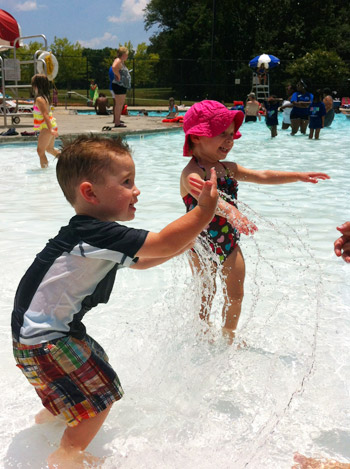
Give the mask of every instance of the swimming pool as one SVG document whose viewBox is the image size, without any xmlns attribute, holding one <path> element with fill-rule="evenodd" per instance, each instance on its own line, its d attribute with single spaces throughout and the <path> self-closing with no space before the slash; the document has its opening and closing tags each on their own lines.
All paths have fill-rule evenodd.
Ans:
<svg viewBox="0 0 350 469">
<path fill-rule="evenodd" d="M 333 255 L 333 243 L 338 234 L 334 227 L 349 219 L 349 122 L 344 115 L 337 115 L 333 126 L 321 131 L 321 141 L 310 141 L 304 136 L 291 137 L 288 131 L 281 131 L 274 140 L 263 122 L 243 124 L 242 134 L 228 158 L 246 167 L 321 171 L 329 173 L 332 179 L 315 185 L 298 183 L 279 186 L 262 186 L 240 183 L 238 195 L 242 209 L 260 228 L 254 237 L 242 237 L 241 245 L 247 264 L 246 294 L 239 326 L 239 337 L 249 345 L 245 348 L 228 347 L 220 340 L 220 296 L 214 305 L 214 331 L 206 341 L 197 318 L 198 294 L 185 256 L 151 270 L 138 272 L 126 269 L 119 273 L 110 302 L 89 313 L 84 321 L 88 330 L 105 348 L 121 379 L 125 392 L 124 398 L 114 406 L 104 426 L 88 449 L 94 454 L 108 456 L 102 468 L 153 469 L 291 468 L 294 452 L 350 460 L 350 369 L 349 365 L 350 339 L 350 267 Z M 0 146 L 1 213 L 0 250 L 3 268 L 0 301 L 2 314 L 0 318 L 1 369 L 3 378 L 0 389 L 2 397 L 0 467 L 45 468 L 45 459 L 59 439 L 62 431 L 61 424 L 33 426 L 33 417 L 41 408 L 33 390 L 14 365 L 11 350 L 9 323 L 15 289 L 24 271 L 45 243 L 73 213 L 63 197 L 55 180 L 54 161 L 48 170 L 40 170 L 34 145 L 22 146 Z M 141 191 L 135 219 L 130 225 L 158 230 L 185 211 L 179 193 L 179 176 L 187 160 L 181 156 L 183 136 L 180 132 L 129 138 L 136 165 L 136 183 Z"/>
<path fill-rule="evenodd" d="M 168 115 L 168 111 L 147 111 L 148 113 L 148 117 L 160 117 L 164 118 Z M 78 110 L 77 113 L 79 115 L 96 115 L 96 112 L 93 110 Z M 131 116 L 142 116 L 143 112 L 142 111 L 132 110 L 128 110 L 128 115 Z M 186 111 L 179 111 L 178 115 L 185 115 Z"/>
</svg>

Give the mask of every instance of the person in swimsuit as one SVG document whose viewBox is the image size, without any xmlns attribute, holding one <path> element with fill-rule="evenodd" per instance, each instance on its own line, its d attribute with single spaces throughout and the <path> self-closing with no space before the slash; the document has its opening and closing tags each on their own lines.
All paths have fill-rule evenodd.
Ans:
<svg viewBox="0 0 350 469">
<path fill-rule="evenodd" d="M 179 106 L 175 105 L 175 101 L 173 97 L 170 97 L 169 100 L 169 105 L 168 114 L 165 118 L 172 119 L 178 116 L 178 107 Z"/>
<path fill-rule="evenodd" d="M 213 292 L 208 297 L 206 285 L 202 284 L 202 300 L 200 318 L 208 322 L 216 287 L 215 278 L 220 264 L 225 282 L 224 287 L 228 300 L 223 309 L 223 334 L 231 344 L 240 316 L 244 290 L 245 264 L 241 249 L 238 243 L 240 232 L 247 235 L 254 234 L 258 227 L 237 209 L 237 200 L 238 181 L 242 181 L 260 184 L 282 184 L 300 181 L 313 183 L 329 178 L 328 174 L 312 172 L 294 172 L 248 169 L 234 162 L 222 162 L 233 147 L 234 140 L 241 136 L 239 130 L 244 118 L 243 111 L 229 110 L 222 104 L 216 101 L 206 100 L 193 105 L 185 114 L 183 127 L 185 134 L 185 143 L 183 149 L 183 156 L 192 158 L 182 171 L 180 185 L 181 196 L 188 212 L 197 205 L 197 197 L 213 167 L 217 172 L 217 185 L 220 195 L 215 215 L 206 229 L 199 236 L 199 242 L 210 251 L 211 273 L 214 280 Z M 191 253 L 191 264 L 193 272 L 204 279 L 209 265 L 200 261 L 198 246 Z"/>
<path fill-rule="evenodd" d="M 39 131 L 40 133 L 38 139 L 37 151 L 40 161 L 41 168 L 48 168 L 48 161 L 46 155 L 46 151 L 56 157 L 58 157 L 60 153 L 54 146 L 55 139 L 58 135 L 57 123 L 50 110 L 51 104 L 49 81 L 45 74 L 37 74 L 32 77 L 31 84 L 35 98 L 33 109 L 34 127 L 34 131 Z"/>
</svg>

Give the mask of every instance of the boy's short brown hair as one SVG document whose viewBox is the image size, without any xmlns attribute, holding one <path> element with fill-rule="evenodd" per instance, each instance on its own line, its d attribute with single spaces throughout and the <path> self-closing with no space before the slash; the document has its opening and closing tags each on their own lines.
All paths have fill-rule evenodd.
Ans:
<svg viewBox="0 0 350 469">
<path fill-rule="evenodd" d="M 79 184 L 85 180 L 92 182 L 92 183 L 103 182 L 106 174 L 111 168 L 113 160 L 113 156 L 130 154 L 130 149 L 127 143 L 119 137 L 115 139 L 90 135 L 81 135 L 75 139 L 64 144 L 56 166 L 56 175 L 60 186 L 66 198 L 70 204 L 74 206 L 76 195 L 76 190 Z"/>
</svg>

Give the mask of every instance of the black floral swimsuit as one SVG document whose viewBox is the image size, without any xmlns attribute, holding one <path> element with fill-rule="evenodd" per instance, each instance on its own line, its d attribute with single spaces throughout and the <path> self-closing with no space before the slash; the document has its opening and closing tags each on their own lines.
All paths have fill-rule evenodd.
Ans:
<svg viewBox="0 0 350 469">
<path fill-rule="evenodd" d="M 226 218 L 216 214 L 205 230 L 201 232 L 199 236 L 202 237 L 208 241 L 212 251 L 218 255 L 222 264 L 229 255 L 236 247 L 239 240 L 239 232 L 230 224 Z M 224 167 L 226 174 L 224 177 L 217 178 L 217 187 L 220 192 L 220 197 L 231 205 L 237 207 L 233 200 L 237 199 L 238 186 L 238 182 L 230 176 L 230 173 L 228 169 L 223 163 L 219 162 Z M 191 194 L 187 194 L 183 199 L 188 213 L 191 210 L 197 205 L 197 201 Z M 199 164 L 198 160 L 194 156 L 193 158 L 204 173 L 204 180 L 208 180 L 205 168 Z M 226 199 L 225 194 L 229 195 Z M 196 253 L 195 249 L 192 250 Z"/>
</svg>

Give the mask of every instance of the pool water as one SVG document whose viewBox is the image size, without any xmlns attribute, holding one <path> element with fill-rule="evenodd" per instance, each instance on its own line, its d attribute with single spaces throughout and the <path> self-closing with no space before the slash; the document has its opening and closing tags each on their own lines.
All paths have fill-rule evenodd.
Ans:
<svg viewBox="0 0 350 469">
<path fill-rule="evenodd" d="M 168 115 L 168 111 L 146 111 L 148 112 L 148 116 L 146 117 L 160 117 L 164 118 Z M 96 115 L 96 112 L 92 110 L 78 110 L 77 113 L 79 115 Z M 143 116 L 143 112 L 142 111 L 132 110 L 128 110 L 128 115 L 131 116 Z M 178 115 L 185 115 L 185 111 L 179 111 Z"/>
<path fill-rule="evenodd" d="M 245 341 L 247 347 L 227 346 L 220 337 L 220 313 L 224 295 L 218 294 L 214 304 L 212 330 L 205 334 L 198 318 L 199 303 L 198 280 L 192 278 L 186 254 L 156 268 L 141 272 L 125 269 L 118 274 L 110 302 L 88 313 L 85 320 L 88 332 L 104 346 L 123 384 L 125 395 L 113 408 L 105 423 L 88 450 L 98 456 L 107 456 L 102 468 L 152 469 L 291 468 L 295 451 L 311 456 L 333 457 L 342 461 L 350 461 L 350 338 L 350 267 L 333 254 L 333 242 L 339 235 L 335 228 L 350 218 L 349 164 L 348 151 L 350 143 L 349 120 L 338 114 L 332 127 L 323 129 L 319 141 L 280 130 L 277 138 L 272 139 L 264 122 L 242 124 L 242 139 L 237 141 L 228 158 L 248 168 L 327 172 L 332 178 L 314 185 L 302 183 L 268 186 L 240 183 L 238 195 L 241 210 L 257 224 L 259 231 L 252 237 L 242 236 L 241 245 L 247 266 L 246 289 L 237 342 Z M 2 380 L 0 390 L 2 395 L 0 466 L 6 468 L 46 468 L 45 460 L 58 443 L 63 429 L 60 423 L 35 426 L 32 419 L 42 406 L 32 388 L 16 368 L 12 357 L 9 325 L 14 294 L 21 276 L 48 239 L 74 214 L 62 195 L 55 179 L 55 162 L 46 170 L 40 170 L 34 145 L 0 147 L 1 214 L 0 249 L 2 264 L 0 335 Z M 185 212 L 179 193 L 179 176 L 188 159 L 182 157 L 183 133 L 172 133 L 130 138 L 136 169 L 136 183 L 141 191 L 135 220 L 130 225 L 157 231 Z"/>
</svg>

